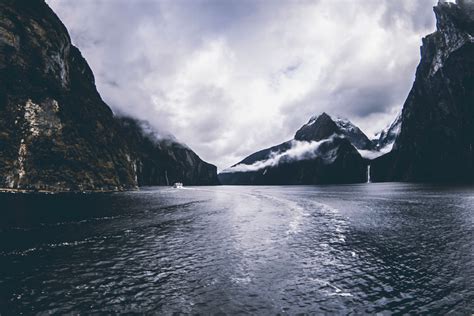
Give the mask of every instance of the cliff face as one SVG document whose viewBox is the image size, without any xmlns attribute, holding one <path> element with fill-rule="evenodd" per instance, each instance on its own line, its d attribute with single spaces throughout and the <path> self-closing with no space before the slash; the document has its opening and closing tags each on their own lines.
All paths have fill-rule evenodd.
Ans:
<svg viewBox="0 0 474 316">
<path fill-rule="evenodd" d="M 319 140 L 327 137 L 332 134 L 338 134 L 343 136 L 349 140 L 354 147 L 361 150 L 370 150 L 375 149 L 375 144 L 355 125 L 347 119 L 335 116 L 331 116 L 323 112 L 321 115 L 313 116 L 308 123 L 303 126 L 296 132 L 295 139 L 298 140 L 305 140 L 309 141 L 314 140 Z M 317 122 L 318 120 L 318 124 L 314 124 Z"/>
<path fill-rule="evenodd" d="M 139 186 L 160 185 L 171 185 L 176 182 L 181 182 L 185 185 L 214 185 L 219 184 L 217 177 L 217 169 L 214 165 L 204 162 L 199 156 L 186 146 L 170 139 L 163 139 L 157 138 L 156 133 L 148 123 L 143 121 L 139 121 L 129 118 L 119 118 L 118 121 L 121 127 L 122 134 L 129 145 L 130 151 L 130 155 L 136 174 L 136 179 Z"/>
<path fill-rule="evenodd" d="M 416 72 L 416 78 L 402 111 L 402 120 L 400 133 L 395 142 L 392 152 L 372 162 L 372 181 L 432 181 L 437 182 L 474 181 L 473 159 L 474 131 L 474 3 L 466 1 L 458 1 L 458 3 L 439 3 L 434 9 L 437 20 L 437 31 L 423 39 L 423 45 L 421 49 L 421 60 Z"/>
<path fill-rule="evenodd" d="M 322 114 L 312 119 L 306 124 L 301 127 L 296 133 L 294 137 L 295 140 L 304 141 L 319 141 L 327 138 L 334 134 L 339 134 L 340 132 L 339 128 L 330 116 L 326 113 L 322 113 Z"/>
<path fill-rule="evenodd" d="M 146 162 L 137 176 L 136 162 L 141 142 L 125 138 L 121 123 L 115 119 L 111 110 L 102 100 L 96 89 L 92 71 L 77 48 L 72 45 L 66 28 L 43 0 L 1 0 L 0 5 L 0 189 L 62 191 L 93 191 L 134 189 L 139 184 L 166 184 L 161 180 L 154 181 L 154 168 L 150 168 L 149 175 Z M 174 163 L 178 164 L 176 177 L 189 173 L 212 172 L 196 162 L 196 158 L 184 149 L 177 149 L 177 145 L 171 145 L 174 156 L 164 161 L 166 170 L 171 169 L 168 165 Z M 199 177 L 189 176 L 190 184 L 197 184 Z M 159 159 L 167 155 L 159 155 L 154 165 L 162 164 Z M 179 162 L 180 158 L 194 163 Z M 193 170 L 178 169 L 189 167 Z"/>
<path fill-rule="evenodd" d="M 386 127 L 386 128 L 375 135 L 375 139 L 373 141 L 376 149 L 381 150 L 388 147 L 390 151 L 394 144 L 396 139 L 400 133 L 402 119 L 401 112 L 391 124 Z"/>
<path fill-rule="evenodd" d="M 265 185 L 302 184 L 357 183 L 367 181 L 366 163 L 357 150 L 335 121 L 328 114 L 324 113 L 313 118 L 296 132 L 294 139 L 276 146 L 254 153 L 235 165 L 219 174 L 219 179 L 222 184 L 238 184 Z"/>
<path fill-rule="evenodd" d="M 109 108 L 101 99 L 96 89 L 92 72 L 77 48 L 72 45 L 67 31 L 58 18 L 43 1 L 4 0 L 0 4 L 0 187 L 14 189 L 63 191 L 74 190 L 112 190 L 133 188 L 137 185 L 130 160 L 127 155 L 126 144 L 116 135 L 117 125 Z"/>
</svg>

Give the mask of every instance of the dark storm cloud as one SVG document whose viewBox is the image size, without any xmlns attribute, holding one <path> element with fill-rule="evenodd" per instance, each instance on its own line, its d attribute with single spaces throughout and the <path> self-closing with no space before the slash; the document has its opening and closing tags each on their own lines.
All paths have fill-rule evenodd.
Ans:
<svg viewBox="0 0 474 316">
<path fill-rule="evenodd" d="M 192 148 L 203 158 L 223 169 L 255 151 L 290 139 L 296 130 L 313 115 L 325 111 L 351 118 L 370 134 L 389 122 L 400 108 L 411 86 L 418 59 L 421 37 L 434 30 L 433 0 L 366 1 L 323 0 L 319 1 L 299 0 L 288 1 L 240 0 L 133 0 L 47 0 L 70 30 L 73 41 L 81 50 L 94 71 L 98 88 L 102 96 L 115 112 L 126 113 L 148 121 L 161 132 L 173 134 Z"/>
</svg>

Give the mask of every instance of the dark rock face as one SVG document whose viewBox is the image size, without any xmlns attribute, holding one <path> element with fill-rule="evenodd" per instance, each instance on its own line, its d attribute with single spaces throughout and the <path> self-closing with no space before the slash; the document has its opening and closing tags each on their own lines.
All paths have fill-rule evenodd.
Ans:
<svg viewBox="0 0 474 316">
<path fill-rule="evenodd" d="M 109 108 L 102 100 L 96 89 L 92 71 L 77 48 L 73 46 L 65 27 L 43 0 L 1 0 L 0 5 L 0 189 L 62 191 L 91 191 L 132 189 L 137 187 L 139 179 L 143 179 L 143 183 L 156 183 L 147 179 L 146 168 L 138 178 L 136 172 L 136 143 L 128 144 L 120 125 Z M 176 154 L 176 160 L 188 158 L 186 154 Z M 132 155 L 130 147 L 134 149 Z"/>
<path fill-rule="evenodd" d="M 400 132 L 402 120 L 401 112 L 390 125 L 385 129 L 375 135 L 377 137 L 374 141 L 375 145 L 375 148 L 379 150 L 388 146 L 393 145 Z"/>
<path fill-rule="evenodd" d="M 76 47 L 72 46 L 67 31 L 58 18 L 43 1 L 31 1 L 3 0 L 0 5 L 0 187 L 14 189 L 63 191 L 74 190 L 113 190 L 135 188 L 136 184 L 131 162 L 127 158 L 127 146 L 116 133 L 117 125 L 109 108 L 101 99 L 96 89 L 92 72 Z"/>
<path fill-rule="evenodd" d="M 415 81 L 403 108 L 401 130 L 395 142 L 392 152 L 375 160 L 371 164 L 372 181 L 418 181 L 441 182 L 474 182 L 474 176 L 474 145 L 474 3 L 466 1 L 458 1 L 458 3 L 440 3 L 434 9 L 437 19 L 437 31 L 423 39 L 420 64 L 417 69 Z"/>
<path fill-rule="evenodd" d="M 181 182 L 185 185 L 214 185 L 219 184 L 216 167 L 201 160 L 198 155 L 184 145 L 169 139 L 158 139 L 152 128 L 147 122 L 139 121 L 129 118 L 119 118 L 118 121 L 121 127 L 122 132 L 130 148 L 130 156 L 136 173 L 137 181 L 139 186 L 153 185 L 171 185 L 176 182 Z"/>
<path fill-rule="evenodd" d="M 369 139 L 358 127 L 347 119 L 339 118 L 335 118 L 335 122 L 339 129 L 342 135 L 343 135 L 350 141 L 352 145 L 358 149 L 365 150 L 373 150 L 376 148 L 376 144 Z"/>
<path fill-rule="evenodd" d="M 357 150 L 345 136 L 329 115 L 324 113 L 309 122 L 297 131 L 294 139 L 273 147 L 254 153 L 230 168 L 219 174 L 219 179 L 222 184 L 239 185 L 245 184 L 254 185 L 265 185 L 351 183 L 365 182 L 367 180 L 366 163 Z"/>
<path fill-rule="evenodd" d="M 319 141 L 323 139 L 326 139 L 332 135 L 340 133 L 340 131 L 336 124 L 328 114 L 323 113 L 315 119 L 311 120 L 297 131 L 294 138 L 295 140 L 304 141 Z"/>
<path fill-rule="evenodd" d="M 371 150 L 375 148 L 375 144 L 353 123 L 346 119 L 335 117 L 334 118 L 323 112 L 321 115 L 312 117 L 307 124 L 298 130 L 295 136 L 295 140 L 317 141 L 328 138 L 333 134 L 341 135 L 348 139 L 355 148 L 366 150 Z"/>
</svg>

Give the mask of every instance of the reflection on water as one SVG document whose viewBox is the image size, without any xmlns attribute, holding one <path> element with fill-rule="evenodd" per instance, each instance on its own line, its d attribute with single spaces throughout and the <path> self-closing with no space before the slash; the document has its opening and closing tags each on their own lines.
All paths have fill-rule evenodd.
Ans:
<svg viewBox="0 0 474 316">
<path fill-rule="evenodd" d="M 45 312 L 128 312 L 277 313 L 430 313 L 454 313 L 468 314 L 474 311 L 474 189 L 401 184 L 364 184 L 339 186 L 249 187 L 207 187 L 182 189 L 148 188 L 138 192 L 91 195 L 0 195 L 0 312 L 9 314 Z"/>
</svg>

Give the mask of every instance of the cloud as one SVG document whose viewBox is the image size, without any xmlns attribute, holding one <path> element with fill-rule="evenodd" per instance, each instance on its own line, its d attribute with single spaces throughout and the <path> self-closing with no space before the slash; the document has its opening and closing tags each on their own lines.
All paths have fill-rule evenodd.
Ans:
<svg viewBox="0 0 474 316">
<path fill-rule="evenodd" d="M 365 0 L 355 1 L 333 0 L 297 0 L 293 1 L 235 0 L 220 1 L 214 0 L 138 0 L 134 1 L 118 0 L 47 0 L 68 28 L 74 43 L 80 48 L 94 71 L 99 92 L 115 112 L 126 113 L 149 121 L 155 129 L 173 134 L 196 151 L 203 159 L 216 164 L 221 169 L 256 151 L 292 137 L 295 131 L 313 115 L 325 111 L 348 117 L 369 134 L 373 134 L 392 120 L 402 105 L 413 82 L 422 36 L 433 31 L 435 26 L 432 8 L 437 0 Z"/>
<path fill-rule="evenodd" d="M 326 139 L 319 141 L 314 141 L 310 142 L 294 140 L 290 141 L 291 146 L 288 150 L 281 152 L 274 152 L 270 153 L 269 158 L 264 160 L 258 161 L 250 165 L 241 163 L 227 169 L 224 169 L 221 173 L 249 172 L 277 166 L 281 163 L 285 163 L 302 160 L 310 160 L 318 157 L 322 157 L 322 155 L 318 150 L 322 143 L 331 143 L 335 137 L 334 135 Z M 331 157 L 330 153 L 325 153 L 324 158 L 330 159 Z"/>
<path fill-rule="evenodd" d="M 386 146 L 378 150 L 360 150 L 358 149 L 359 154 L 364 158 L 372 160 L 381 156 L 391 151 L 394 143 L 391 143 Z"/>
</svg>

